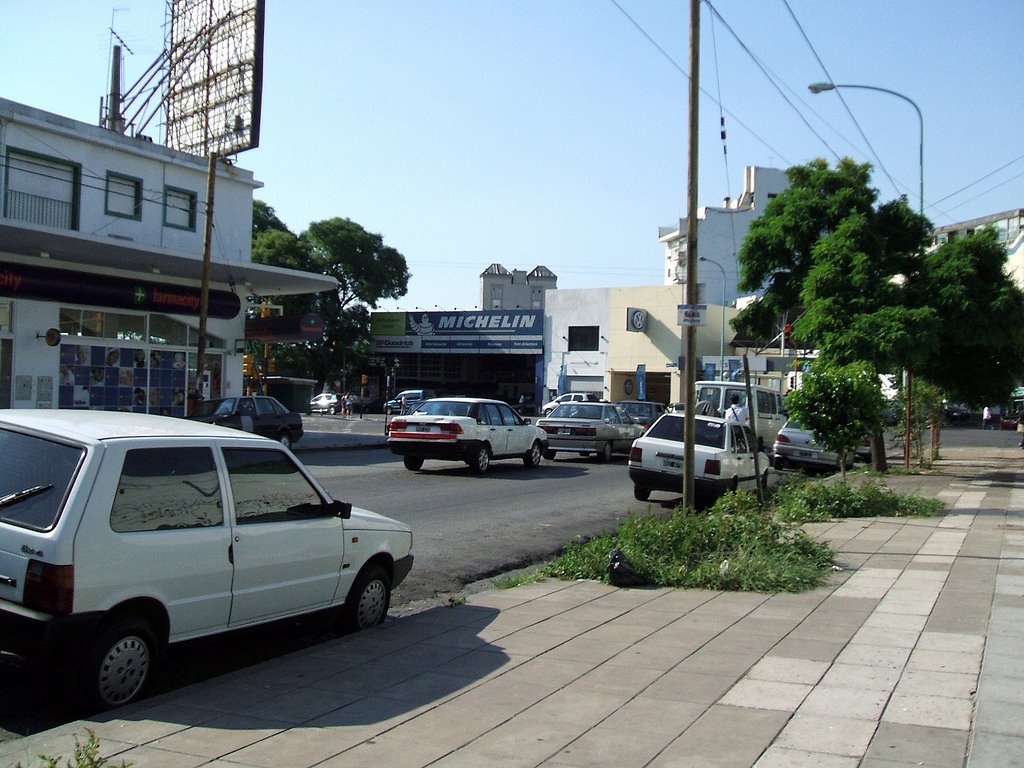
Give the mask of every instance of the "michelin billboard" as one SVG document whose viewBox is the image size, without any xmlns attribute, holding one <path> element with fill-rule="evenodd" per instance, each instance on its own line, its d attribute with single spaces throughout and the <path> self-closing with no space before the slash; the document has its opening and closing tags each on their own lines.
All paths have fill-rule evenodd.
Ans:
<svg viewBox="0 0 1024 768">
<path fill-rule="evenodd" d="M 371 315 L 371 330 L 374 353 L 400 352 L 491 354 L 495 353 L 538 354 L 543 353 L 543 312 L 539 310 L 505 310 L 477 311 L 452 311 L 376 312 Z"/>
</svg>

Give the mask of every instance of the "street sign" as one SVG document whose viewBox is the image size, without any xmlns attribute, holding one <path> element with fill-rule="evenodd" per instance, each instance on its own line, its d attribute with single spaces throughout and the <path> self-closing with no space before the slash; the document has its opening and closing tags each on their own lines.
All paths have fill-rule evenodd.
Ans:
<svg viewBox="0 0 1024 768">
<path fill-rule="evenodd" d="M 681 326 L 703 326 L 707 324 L 706 316 L 707 310 L 707 304 L 681 304 L 677 306 L 678 314 L 678 320 L 677 324 Z"/>
</svg>

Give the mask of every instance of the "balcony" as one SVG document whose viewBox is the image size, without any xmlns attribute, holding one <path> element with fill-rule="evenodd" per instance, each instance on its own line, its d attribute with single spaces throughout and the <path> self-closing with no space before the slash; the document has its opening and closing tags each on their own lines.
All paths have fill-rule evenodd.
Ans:
<svg viewBox="0 0 1024 768">
<path fill-rule="evenodd" d="M 4 200 L 4 217 L 10 219 L 58 229 L 76 230 L 74 218 L 74 207 L 71 202 L 49 198 L 25 192 L 7 189 Z"/>
</svg>

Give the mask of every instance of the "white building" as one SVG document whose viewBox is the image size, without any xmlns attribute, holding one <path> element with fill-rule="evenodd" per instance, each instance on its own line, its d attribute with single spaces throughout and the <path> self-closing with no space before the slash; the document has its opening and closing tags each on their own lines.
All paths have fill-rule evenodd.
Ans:
<svg viewBox="0 0 1024 768">
<path fill-rule="evenodd" d="M 733 200 L 726 199 L 722 207 L 705 206 L 698 210 L 697 235 L 698 255 L 713 263 L 697 262 L 699 300 L 719 303 L 724 289 L 724 303 L 732 305 L 739 297 L 737 286 L 739 276 L 738 253 L 752 221 L 762 214 L 768 202 L 790 186 L 784 170 L 746 166 L 744 178 L 744 190 L 740 197 Z M 659 227 L 659 241 L 665 244 L 663 281 L 665 285 L 685 283 L 687 219 L 680 219 L 678 227 Z"/>
<path fill-rule="evenodd" d="M 509 270 L 500 264 L 493 263 L 480 276 L 480 308 L 486 310 L 529 309 L 543 311 L 545 292 L 557 288 L 557 276 L 544 266 L 538 266 L 528 273 L 520 269 Z"/>
<path fill-rule="evenodd" d="M 0 187 L 0 407 L 116 409 L 184 415 L 186 395 L 195 385 L 207 194 L 208 160 L 0 98 L 0 160 L 4 165 Z M 334 278 L 251 263 L 252 192 L 261 185 L 250 172 L 231 164 L 219 163 L 216 175 L 207 336 L 207 397 L 242 393 L 242 355 L 237 353 L 245 339 L 245 310 L 248 297 L 307 293 L 336 288 Z"/>
</svg>

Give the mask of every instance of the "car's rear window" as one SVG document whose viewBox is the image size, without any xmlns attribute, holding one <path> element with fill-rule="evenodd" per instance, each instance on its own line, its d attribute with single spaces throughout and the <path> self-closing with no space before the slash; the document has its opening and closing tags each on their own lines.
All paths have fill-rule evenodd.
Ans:
<svg viewBox="0 0 1024 768">
<path fill-rule="evenodd" d="M 39 531 L 52 529 L 59 518 L 65 498 L 77 472 L 85 453 L 83 448 L 7 430 L 0 430 L 0 463 L 3 467 L 0 477 L 0 520 Z"/>
<path fill-rule="evenodd" d="M 473 403 L 458 401 L 436 400 L 431 400 L 423 402 L 415 411 L 418 414 L 447 416 L 466 416 L 470 415 L 470 409 Z"/>
<path fill-rule="evenodd" d="M 684 443 L 684 428 L 685 416 L 666 414 L 653 424 L 644 436 Z M 695 440 L 696 444 L 720 449 L 724 448 L 726 431 L 721 422 L 697 419 L 695 425 Z"/>
</svg>

